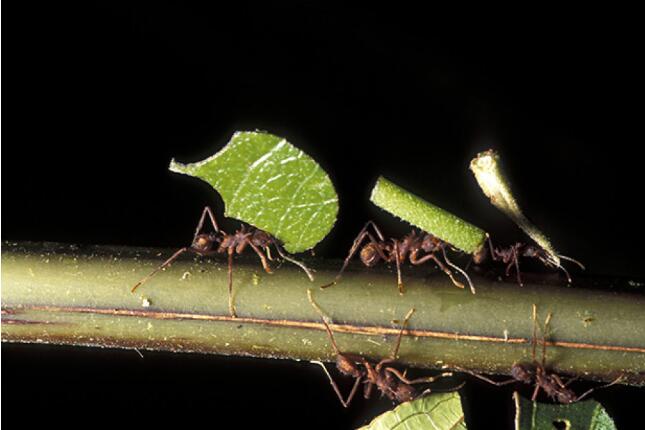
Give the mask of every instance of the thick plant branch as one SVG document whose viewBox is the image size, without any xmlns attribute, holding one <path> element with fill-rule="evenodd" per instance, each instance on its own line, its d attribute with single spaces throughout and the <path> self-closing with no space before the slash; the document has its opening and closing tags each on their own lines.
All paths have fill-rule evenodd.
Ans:
<svg viewBox="0 0 645 430">
<path fill-rule="evenodd" d="M 319 270 L 314 285 L 298 267 L 285 263 L 269 276 L 254 259 L 237 258 L 234 269 L 234 291 L 238 318 L 229 317 L 227 302 L 227 271 L 225 259 L 184 258 L 131 294 L 129 289 L 169 255 L 169 251 L 108 247 L 79 247 L 57 244 L 3 243 L 2 251 L 2 341 L 30 342 L 181 351 L 327 361 L 335 360 L 321 318 L 308 301 L 307 292 L 311 287 L 315 301 L 330 318 L 340 349 L 376 359 L 388 356 L 399 328 L 397 322 L 412 308 L 416 309 L 404 336 L 399 354 L 401 363 L 422 367 L 456 366 L 480 372 L 508 374 L 513 363 L 531 360 L 532 305 L 536 303 L 541 321 L 552 312 L 551 333 L 547 340 L 547 365 L 555 371 L 591 379 L 609 381 L 624 373 L 627 383 L 645 385 L 645 294 L 627 280 L 578 278 L 571 288 L 554 275 L 539 276 L 540 286 L 527 276 L 524 288 L 510 282 L 476 276 L 477 295 L 456 288 L 445 275 L 425 265 L 405 271 L 406 293 L 399 296 L 393 271 L 373 269 L 348 270 L 341 283 L 324 291 L 316 288 L 334 277 L 338 267 L 322 261 L 307 262 Z M 604 284 L 604 288 L 579 284 Z M 625 288 L 607 287 L 623 283 Z"/>
</svg>

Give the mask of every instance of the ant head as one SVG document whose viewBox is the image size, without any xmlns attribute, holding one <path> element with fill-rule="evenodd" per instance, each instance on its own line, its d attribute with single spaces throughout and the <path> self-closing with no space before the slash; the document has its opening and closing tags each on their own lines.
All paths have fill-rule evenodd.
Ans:
<svg viewBox="0 0 645 430">
<path fill-rule="evenodd" d="M 525 257 L 543 259 L 544 257 L 544 251 L 540 248 L 536 246 L 532 245 L 527 245 L 522 252 L 522 255 Z"/>
<path fill-rule="evenodd" d="M 526 383 L 530 383 L 532 380 L 533 374 L 526 366 L 522 364 L 517 363 L 512 365 L 511 372 L 511 376 L 515 379 L 522 382 Z"/>
<path fill-rule="evenodd" d="M 211 250 L 214 244 L 218 238 L 216 234 L 200 234 L 195 237 L 192 244 L 192 248 L 193 248 L 199 251 L 206 252 Z"/>
<path fill-rule="evenodd" d="M 255 230 L 252 237 L 252 241 L 254 245 L 262 247 L 266 247 L 270 245 L 272 241 L 272 236 L 268 233 L 262 230 Z"/>
<path fill-rule="evenodd" d="M 577 399 L 577 397 L 573 391 L 567 388 L 563 388 L 565 387 L 559 389 L 556 393 L 556 397 L 558 401 L 559 402 L 563 404 L 569 404 L 575 402 Z"/>
<path fill-rule="evenodd" d="M 440 247 L 441 241 L 437 238 L 430 234 L 428 234 L 424 236 L 424 237 L 421 244 L 421 248 L 426 252 L 430 253 L 435 251 Z"/>
<path fill-rule="evenodd" d="M 356 364 L 356 363 L 340 353 L 337 357 L 336 365 L 338 369 L 342 374 L 356 378 L 363 376 L 363 372 L 360 369 Z"/>
<path fill-rule="evenodd" d="M 486 259 L 488 255 L 488 251 L 486 247 L 482 246 L 479 250 L 472 254 L 473 263 L 478 265 L 483 263 Z"/>
<path fill-rule="evenodd" d="M 416 397 L 417 393 L 416 389 L 411 385 L 403 383 L 400 383 L 396 386 L 394 395 L 397 401 L 403 403 L 401 402 L 411 401 Z"/>
<path fill-rule="evenodd" d="M 371 267 L 378 263 L 380 259 L 379 251 L 378 249 L 378 245 L 374 243 L 370 242 L 363 247 L 360 252 L 360 258 L 364 265 L 368 267 Z"/>
</svg>

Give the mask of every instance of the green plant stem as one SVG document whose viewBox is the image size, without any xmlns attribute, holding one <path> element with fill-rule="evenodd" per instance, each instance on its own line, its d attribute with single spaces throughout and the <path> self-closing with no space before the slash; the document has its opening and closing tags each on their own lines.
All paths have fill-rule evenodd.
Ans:
<svg viewBox="0 0 645 430">
<path fill-rule="evenodd" d="M 515 284 L 512 276 L 508 283 L 476 276 L 477 295 L 456 288 L 447 277 L 429 265 L 405 269 L 406 294 L 398 295 L 393 269 L 352 266 L 338 285 L 321 291 L 318 287 L 335 276 L 338 262 L 308 261 L 318 272 L 314 285 L 298 267 L 285 263 L 267 275 L 255 258 L 236 258 L 234 269 L 234 291 L 238 318 L 229 317 L 227 302 L 227 268 L 225 258 L 184 257 L 131 294 L 131 287 L 168 257 L 172 251 L 110 247 L 76 247 L 63 244 L 4 243 L 2 250 L 2 341 L 45 343 L 245 355 L 250 356 L 331 361 L 335 358 L 319 315 L 308 302 L 307 291 L 311 287 L 315 301 L 331 320 L 339 348 L 377 360 L 389 355 L 399 329 L 400 321 L 412 307 L 416 309 L 402 340 L 399 361 L 406 365 L 434 368 L 456 366 L 479 372 L 508 374 L 513 363 L 531 360 L 532 305 L 537 304 L 540 322 L 552 312 L 551 331 L 547 339 L 547 365 L 555 371 L 589 379 L 609 381 L 624 373 L 626 384 L 645 385 L 645 297 L 641 289 L 568 287 L 556 274 L 540 276 L 541 282 L 557 279 L 556 285 L 537 285 L 527 276 L 524 288 Z M 618 284 L 622 280 L 586 278 L 586 282 Z"/>
</svg>

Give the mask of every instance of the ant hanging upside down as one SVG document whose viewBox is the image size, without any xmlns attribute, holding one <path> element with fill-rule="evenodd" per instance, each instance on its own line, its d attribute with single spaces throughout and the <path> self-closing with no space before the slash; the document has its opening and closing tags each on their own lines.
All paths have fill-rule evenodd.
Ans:
<svg viewBox="0 0 645 430">
<path fill-rule="evenodd" d="M 519 264 L 519 257 L 534 258 L 542 262 L 545 266 L 560 269 L 565 275 L 569 284 L 573 282 L 569 273 L 560 263 L 556 261 L 542 248 L 538 246 L 521 243 L 517 243 L 506 248 L 499 248 L 493 247 L 490 237 L 485 240 L 488 242 L 490 253 L 483 246 L 479 252 L 473 254 L 473 263 L 480 264 L 484 262 L 489 253 L 492 260 L 506 264 L 505 276 L 509 276 L 512 268 L 515 267 L 518 285 L 523 286 Z M 572 258 L 561 255 L 557 256 L 562 260 L 569 261 L 577 265 L 583 270 L 586 270 L 583 264 Z"/>
<path fill-rule="evenodd" d="M 532 348 L 532 363 L 515 363 L 511 368 L 511 373 L 512 379 L 500 382 L 494 381 L 484 376 L 466 369 L 452 366 L 455 369 L 472 375 L 484 381 L 497 386 L 503 386 L 514 383 L 519 382 L 526 384 L 534 384 L 534 390 L 530 400 L 535 401 L 541 388 L 547 396 L 556 401 L 563 404 L 569 404 L 582 400 L 597 389 L 605 388 L 620 382 L 623 378 L 623 374 L 610 383 L 600 387 L 592 388 L 588 390 L 579 396 L 567 386 L 578 378 L 573 378 L 564 383 L 560 377 L 546 368 L 546 336 L 552 315 L 550 312 L 547 316 L 542 330 L 542 356 L 541 361 L 536 361 L 537 331 L 537 308 L 534 304 L 532 308 L 533 328 L 533 334 L 531 342 Z"/>
<path fill-rule="evenodd" d="M 351 259 L 360 248 L 359 255 L 362 263 L 368 267 L 372 267 L 382 260 L 388 263 L 395 262 L 397 273 L 397 283 L 400 295 L 404 293 L 404 287 L 401 274 L 401 264 L 408 260 L 414 265 L 420 265 L 431 260 L 449 277 L 455 286 L 463 289 L 464 285 L 455 278 L 451 270 L 437 257 L 436 253 L 441 252 L 445 263 L 460 273 L 468 282 L 471 292 L 475 295 L 475 289 L 469 277 L 462 269 L 450 262 L 446 253 L 446 248 L 450 245 L 430 233 L 417 234 L 414 230 L 402 239 L 394 239 L 386 240 L 380 230 L 373 221 L 368 221 L 354 241 L 340 271 L 332 282 L 320 287 L 327 288 L 337 284 L 340 280 Z M 370 226 L 376 234 L 376 238 L 369 230 Z M 361 247 L 365 239 L 369 239 L 368 243 Z"/>
<path fill-rule="evenodd" d="M 406 371 L 402 372 L 391 366 L 398 356 L 402 336 L 408 321 L 414 311 L 412 308 L 406 316 L 391 354 L 389 358 L 384 359 L 373 365 L 362 356 L 342 353 L 336 343 L 331 329 L 326 321 L 325 316 L 321 314 L 322 320 L 330 339 L 333 350 L 337 357 L 336 366 L 342 375 L 353 377 L 355 381 L 352 390 L 345 401 L 338 386 L 323 363 L 318 361 L 313 362 L 322 367 L 329 380 L 332 387 L 342 405 L 347 408 L 357 392 L 361 382 L 365 383 L 364 392 L 364 398 L 369 399 L 375 387 L 384 395 L 391 400 L 399 403 L 412 400 L 421 395 L 429 393 L 430 388 L 420 393 L 413 385 L 431 383 L 440 378 L 452 376 L 452 372 L 445 372 L 437 376 L 413 379 L 407 379 Z M 320 312 L 316 305 L 312 302 L 315 309 Z M 459 389 L 460 385 L 451 391 Z"/>
<path fill-rule="evenodd" d="M 133 292 L 157 273 L 167 267 L 185 252 L 191 252 L 203 256 L 226 253 L 228 254 L 228 280 L 229 310 L 231 316 L 236 318 L 236 313 L 232 294 L 233 254 L 242 254 L 248 245 L 257 254 L 266 273 L 272 274 L 268 261 L 274 261 L 270 251 L 271 244 L 276 249 L 281 258 L 298 266 L 304 271 L 312 282 L 314 281 L 312 273 L 304 264 L 288 256 L 282 249 L 276 239 L 266 232 L 252 227 L 247 229 L 244 225 L 233 234 L 229 234 L 219 229 L 218 225 L 211 209 L 207 206 L 203 211 L 196 228 L 192 243 L 189 247 L 184 247 L 178 250 L 152 272 L 137 283 L 130 291 Z M 201 233 L 207 214 L 215 232 L 211 233 Z"/>
</svg>

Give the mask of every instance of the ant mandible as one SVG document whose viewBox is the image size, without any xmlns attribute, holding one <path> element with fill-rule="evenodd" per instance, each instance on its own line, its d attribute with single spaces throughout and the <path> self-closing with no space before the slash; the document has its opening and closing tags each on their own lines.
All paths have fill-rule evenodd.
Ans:
<svg viewBox="0 0 645 430">
<path fill-rule="evenodd" d="M 483 263 L 489 253 L 493 261 L 500 262 L 507 265 L 505 271 L 505 275 L 509 276 L 512 268 L 515 268 L 518 285 L 523 286 L 519 264 L 519 257 L 534 258 L 540 261 L 547 267 L 554 267 L 561 270 L 565 275 L 569 284 L 572 284 L 572 279 L 568 271 L 560 264 L 554 261 L 546 251 L 538 246 L 518 242 L 506 248 L 494 248 L 489 235 L 486 240 L 488 243 L 490 251 L 488 252 L 484 246 L 481 250 L 473 255 L 473 263 L 478 264 Z M 586 267 L 581 263 L 573 258 L 562 255 L 557 256 L 562 260 L 569 261 L 577 265 L 584 271 Z"/>
<path fill-rule="evenodd" d="M 452 263 L 448 258 L 446 252 L 447 243 L 429 233 L 423 233 L 419 236 L 414 230 L 402 239 L 391 239 L 387 242 L 382 233 L 373 221 L 368 221 L 354 241 L 341 269 L 333 281 L 320 287 L 327 288 L 337 284 L 340 280 L 351 259 L 356 253 L 360 249 L 359 255 L 362 263 L 368 267 L 372 267 L 382 260 L 388 263 L 395 262 L 397 273 L 397 283 L 400 295 L 404 293 L 404 287 L 401 274 L 401 264 L 407 259 L 414 265 L 420 265 L 431 260 L 449 277 L 454 285 L 463 289 L 464 285 L 455 279 L 450 269 L 439 260 L 436 253 L 441 252 L 446 263 L 464 276 L 469 285 L 471 292 L 475 295 L 475 289 L 468 275 L 460 268 Z M 376 238 L 369 230 L 370 226 L 376 234 Z M 365 239 L 369 239 L 368 243 L 361 247 Z M 420 252 L 425 252 L 424 256 L 419 256 Z"/>
<path fill-rule="evenodd" d="M 546 369 L 546 336 L 551 318 L 553 314 L 549 313 L 546 318 L 542 330 L 542 354 L 541 361 L 536 361 L 537 331 L 537 307 L 534 303 L 532 309 L 533 329 L 533 333 L 531 341 L 532 349 L 532 363 L 528 364 L 524 363 L 515 363 L 511 368 L 511 373 L 512 379 L 500 382 L 495 381 L 476 373 L 466 369 L 455 367 L 455 369 L 472 375 L 480 379 L 497 386 L 502 386 L 517 382 L 521 382 L 525 384 L 534 384 L 535 387 L 532 396 L 530 400 L 535 401 L 541 388 L 547 396 L 556 401 L 563 404 L 569 404 L 582 400 L 597 389 L 605 388 L 620 382 L 623 378 L 623 374 L 610 383 L 602 386 L 589 389 L 579 396 L 567 386 L 578 378 L 571 378 L 568 382 L 564 383 L 559 375 Z"/>
<path fill-rule="evenodd" d="M 186 252 L 191 252 L 201 256 L 207 256 L 217 254 L 228 253 L 228 284 L 229 312 L 232 317 L 237 317 L 232 295 L 233 273 L 233 255 L 243 253 L 247 246 L 250 246 L 260 259 L 263 269 L 269 274 L 273 273 L 267 261 L 274 261 L 270 251 L 271 244 L 276 249 L 281 258 L 298 266 L 304 271 L 313 283 L 314 279 L 311 270 L 302 263 L 288 256 L 282 249 L 276 239 L 266 232 L 252 227 L 247 229 L 244 225 L 233 234 L 229 234 L 219 229 L 216 219 L 210 207 L 206 206 L 203 211 L 196 228 L 193 240 L 190 246 L 179 249 L 151 273 L 143 278 L 131 289 L 132 294 L 139 287 L 160 271 L 166 268 L 182 254 Z M 207 214 L 214 230 L 214 233 L 201 233 Z"/>
<path fill-rule="evenodd" d="M 415 310 L 411 309 L 405 318 L 390 357 L 380 361 L 374 366 L 363 357 L 358 355 L 342 353 L 337 345 L 332 332 L 326 320 L 325 316 L 321 314 L 322 320 L 331 342 L 332 347 L 336 356 L 336 366 L 341 374 L 353 377 L 355 381 L 350 393 L 345 401 L 338 386 L 323 363 L 318 361 L 313 362 L 322 367 L 329 380 L 332 387 L 342 405 L 347 408 L 358 390 L 359 386 L 362 380 L 366 385 L 364 389 L 364 398 L 369 399 L 375 387 L 391 400 L 398 402 L 410 401 L 417 397 L 419 393 L 413 385 L 431 383 L 442 377 L 452 376 L 452 372 L 445 372 L 437 376 L 413 379 L 407 379 L 405 371 L 401 372 L 397 369 L 387 365 L 396 361 L 403 333 L 409 319 Z M 316 305 L 312 302 L 312 306 L 320 313 Z M 430 393 L 429 388 L 420 394 Z"/>
</svg>

